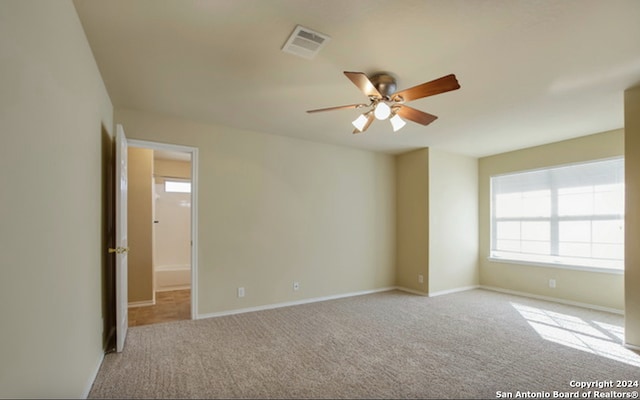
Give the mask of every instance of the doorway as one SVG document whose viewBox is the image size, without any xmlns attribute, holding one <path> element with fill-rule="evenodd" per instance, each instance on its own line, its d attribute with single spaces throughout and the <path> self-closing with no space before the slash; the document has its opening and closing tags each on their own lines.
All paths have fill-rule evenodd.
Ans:
<svg viewBox="0 0 640 400">
<path fill-rule="evenodd" d="M 197 148 L 134 140 L 128 140 L 129 152 L 129 241 L 131 249 L 129 255 L 128 326 L 135 326 L 197 318 L 197 278 Z"/>
</svg>

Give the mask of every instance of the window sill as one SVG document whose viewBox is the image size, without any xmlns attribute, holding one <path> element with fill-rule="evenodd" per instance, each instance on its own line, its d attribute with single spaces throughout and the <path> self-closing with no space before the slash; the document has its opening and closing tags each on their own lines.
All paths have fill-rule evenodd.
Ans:
<svg viewBox="0 0 640 400">
<path fill-rule="evenodd" d="M 549 263 L 538 261 L 529 261 L 513 259 L 491 257 L 487 257 L 488 261 L 502 263 L 522 265 L 563 269 L 610 274 L 617 275 L 624 275 L 624 270 L 607 268 L 573 265 L 554 263 Z"/>
</svg>

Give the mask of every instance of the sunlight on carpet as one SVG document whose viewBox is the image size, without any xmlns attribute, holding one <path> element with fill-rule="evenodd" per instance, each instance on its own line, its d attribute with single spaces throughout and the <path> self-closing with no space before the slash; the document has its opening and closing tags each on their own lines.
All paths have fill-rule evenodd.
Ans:
<svg viewBox="0 0 640 400">
<path fill-rule="evenodd" d="M 586 321 L 578 317 L 511 302 L 511 304 L 529 324 L 543 339 L 569 347 L 587 352 L 635 366 L 640 366 L 640 355 L 626 348 L 621 344 L 624 338 L 623 327 L 596 321 Z"/>
</svg>

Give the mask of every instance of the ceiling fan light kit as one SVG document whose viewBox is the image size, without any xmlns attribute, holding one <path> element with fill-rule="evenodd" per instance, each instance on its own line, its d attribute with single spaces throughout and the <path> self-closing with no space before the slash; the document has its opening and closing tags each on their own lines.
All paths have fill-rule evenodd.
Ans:
<svg viewBox="0 0 640 400">
<path fill-rule="evenodd" d="M 363 132 L 370 126 L 374 119 L 382 120 L 389 119 L 395 133 L 407 124 L 402 118 L 427 126 L 438 117 L 421 111 L 405 105 L 406 102 L 446 92 L 459 89 L 460 86 L 454 74 L 447 75 L 437 79 L 400 91 L 396 93 L 396 81 L 394 77 L 386 73 L 378 73 L 369 77 L 361 72 L 351 72 L 345 71 L 344 73 L 369 99 L 369 104 L 355 104 L 311 110 L 306 111 L 310 113 L 346 109 L 361 108 L 365 107 L 370 109 L 351 123 L 355 126 L 354 134 Z"/>
</svg>

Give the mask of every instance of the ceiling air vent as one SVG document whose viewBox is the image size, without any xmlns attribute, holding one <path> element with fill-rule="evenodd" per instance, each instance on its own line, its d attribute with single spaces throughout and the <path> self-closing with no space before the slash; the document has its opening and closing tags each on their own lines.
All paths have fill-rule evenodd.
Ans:
<svg viewBox="0 0 640 400">
<path fill-rule="evenodd" d="M 283 47 L 282 51 L 289 53 L 308 59 L 314 58 L 321 48 L 330 40 L 329 36 L 298 25 L 297 25 L 293 32 Z"/>
</svg>

